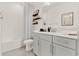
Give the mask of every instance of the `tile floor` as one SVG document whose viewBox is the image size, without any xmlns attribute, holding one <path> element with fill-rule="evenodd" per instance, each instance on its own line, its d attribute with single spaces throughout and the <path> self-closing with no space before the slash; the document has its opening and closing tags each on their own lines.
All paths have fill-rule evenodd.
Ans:
<svg viewBox="0 0 79 59">
<path fill-rule="evenodd" d="M 6 56 L 34 56 L 33 52 L 32 51 L 28 52 L 26 52 L 24 48 L 20 48 L 7 52 L 6 52 L 1 55 Z"/>
</svg>

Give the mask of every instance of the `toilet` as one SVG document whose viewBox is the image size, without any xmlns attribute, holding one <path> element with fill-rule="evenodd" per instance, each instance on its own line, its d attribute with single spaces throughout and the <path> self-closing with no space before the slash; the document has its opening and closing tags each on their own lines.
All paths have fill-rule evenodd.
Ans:
<svg viewBox="0 0 79 59">
<path fill-rule="evenodd" d="M 25 50 L 27 51 L 31 51 L 33 48 L 33 40 L 31 39 L 27 39 L 29 40 L 25 40 L 24 43 L 26 47 Z"/>
</svg>

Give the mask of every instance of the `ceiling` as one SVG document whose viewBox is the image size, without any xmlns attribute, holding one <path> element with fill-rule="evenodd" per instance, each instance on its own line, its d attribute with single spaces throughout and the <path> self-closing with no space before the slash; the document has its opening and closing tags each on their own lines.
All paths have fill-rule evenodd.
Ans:
<svg viewBox="0 0 79 59">
<path fill-rule="evenodd" d="M 34 8 L 38 9 L 42 9 L 43 12 L 46 12 L 52 8 L 62 3 L 60 2 L 30 2 L 29 4 L 33 6 Z"/>
<path fill-rule="evenodd" d="M 32 2 L 28 3 L 35 7 L 38 8 L 38 7 L 41 8 L 47 6 L 48 6 L 49 3 L 51 4 L 53 3 L 48 2 Z"/>
</svg>

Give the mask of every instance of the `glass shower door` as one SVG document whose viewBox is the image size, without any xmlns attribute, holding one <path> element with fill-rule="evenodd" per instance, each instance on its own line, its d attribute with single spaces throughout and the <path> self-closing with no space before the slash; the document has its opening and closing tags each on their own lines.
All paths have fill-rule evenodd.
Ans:
<svg viewBox="0 0 79 59">
<path fill-rule="evenodd" d="M 2 16 L 0 14 L 0 57 L 2 54 L 1 46 L 2 42 Z"/>
<path fill-rule="evenodd" d="M 3 18 L 0 12 L 0 57 L 2 54 L 2 20 Z"/>
</svg>

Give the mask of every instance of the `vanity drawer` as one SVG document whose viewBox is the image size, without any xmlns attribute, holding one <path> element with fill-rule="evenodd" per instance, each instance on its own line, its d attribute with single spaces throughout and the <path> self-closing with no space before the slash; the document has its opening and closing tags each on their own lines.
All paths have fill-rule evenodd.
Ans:
<svg viewBox="0 0 79 59">
<path fill-rule="evenodd" d="M 75 49 L 76 44 L 76 40 L 74 39 L 62 37 L 58 36 L 54 36 L 53 42 L 61 45 L 69 48 Z"/>
<path fill-rule="evenodd" d="M 53 38 L 52 40 L 53 36 L 44 34 L 40 34 L 40 39 L 42 39 L 47 41 L 52 42 Z"/>
</svg>

